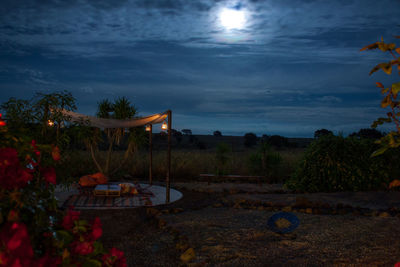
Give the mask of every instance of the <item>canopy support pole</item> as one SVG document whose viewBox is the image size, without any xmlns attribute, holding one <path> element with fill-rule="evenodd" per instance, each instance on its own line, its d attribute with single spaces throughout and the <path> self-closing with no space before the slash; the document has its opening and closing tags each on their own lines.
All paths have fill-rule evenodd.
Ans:
<svg viewBox="0 0 400 267">
<path fill-rule="evenodd" d="M 166 187 L 166 203 L 169 203 L 170 201 L 170 183 L 171 165 L 171 132 L 172 118 L 172 114 L 171 110 L 169 110 L 167 111 L 168 123 L 168 143 L 167 162 L 167 168 Z"/>
<path fill-rule="evenodd" d="M 149 137 L 149 184 L 152 185 L 152 152 L 153 148 L 152 141 L 152 124 L 148 125 L 150 126 Z"/>
</svg>

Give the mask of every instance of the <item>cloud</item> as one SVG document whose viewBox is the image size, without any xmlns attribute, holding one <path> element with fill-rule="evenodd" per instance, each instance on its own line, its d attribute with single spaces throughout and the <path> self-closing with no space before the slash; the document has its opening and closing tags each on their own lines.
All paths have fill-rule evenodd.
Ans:
<svg viewBox="0 0 400 267">
<path fill-rule="evenodd" d="M 332 96 L 324 96 L 322 97 L 317 99 L 318 103 L 319 102 L 330 104 L 341 103 L 342 101 L 343 100 L 338 97 Z"/>
<path fill-rule="evenodd" d="M 237 133 L 252 128 L 258 133 L 278 131 L 295 134 L 306 134 L 324 126 L 333 129 L 349 129 L 355 126 L 367 125 L 383 111 L 378 108 L 380 95 L 374 84 L 376 80 L 388 85 L 394 78 L 379 72 L 370 78 L 367 73 L 374 65 L 387 59 L 379 52 L 359 52 L 360 48 L 379 39 L 382 34 L 388 41 L 396 33 L 400 3 L 386 0 L 322 1 L 284 0 L 280 1 L 248 0 L 235 1 L 129 0 L 107 1 L 72 0 L 68 1 L 27 1 L 3 1 L 0 7 L 0 96 L 5 99 L 13 94 L 22 96 L 37 90 L 69 89 L 78 100 L 80 109 L 93 114 L 95 103 L 101 98 L 127 96 L 145 113 L 153 113 L 173 107 L 177 125 L 202 128 L 208 127 Z M 248 19 L 245 29 L 230 31 L 221 27 L 218 16 L 221 8 L 235 8 L 246 11 Z"/>
</svg>

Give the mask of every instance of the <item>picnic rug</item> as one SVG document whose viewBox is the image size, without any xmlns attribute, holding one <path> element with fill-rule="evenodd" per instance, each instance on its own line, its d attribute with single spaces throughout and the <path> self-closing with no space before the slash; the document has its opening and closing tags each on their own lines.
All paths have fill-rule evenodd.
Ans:
<svg viewBox="0 0 400 267">
<path fill-rule="evenodd" d="M 165 187 L 153 185 L 152 186 L 141 184 L 141 189 L 139 193 L 134 195 L 130 194 L 118 196 L 96 196 L 93 194 L 73 194 L 69 196 L 62 206 L 65 208 L 72 206 L 78 209 L 97 209 L 128 208 L 132 208 L 146 206 L 154 206 L 158 205 L 165 204 L 166 196 Z M 170 202 L 174 202 L 182 197 L 182 193 L 174 189 L 170 189 Z"/>
</svg>

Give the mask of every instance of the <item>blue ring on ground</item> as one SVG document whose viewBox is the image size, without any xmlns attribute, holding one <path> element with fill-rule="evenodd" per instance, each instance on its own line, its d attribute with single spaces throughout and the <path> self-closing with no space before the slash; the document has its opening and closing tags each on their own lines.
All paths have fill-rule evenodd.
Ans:
<svg viewBox="0 0 400 267">
<path fill-rule="evenodd" d="M 277 233 L 287 233 L 291 232 L 297 228 L 299 226 L 300 222 L 297 216 L 292 213 L 284 212 L 280 212 L 271 216 L 268 220 L 267 224 L 269 228 L 273 231 Z M 276 226 L 275 222 L 282 218 L 287 220 L 292 224 L 288 227 L 284 228 L 280 228 Z"/>
</svg>

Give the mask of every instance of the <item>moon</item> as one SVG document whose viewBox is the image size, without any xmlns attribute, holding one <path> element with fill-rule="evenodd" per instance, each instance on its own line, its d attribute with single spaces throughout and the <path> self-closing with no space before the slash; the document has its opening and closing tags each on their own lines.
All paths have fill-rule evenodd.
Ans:
<svg viewBox="0 0 400 267">
<path fill-rule="evenodd" d="M 219 18 L 221 24 L 224 28 L 228 30 L 239 29 L 239 30 L 244 28 L 246 23 L 246 19 L 245 12 L 240 10 L 224 8 L 220 11 Z"/>
</svg>

